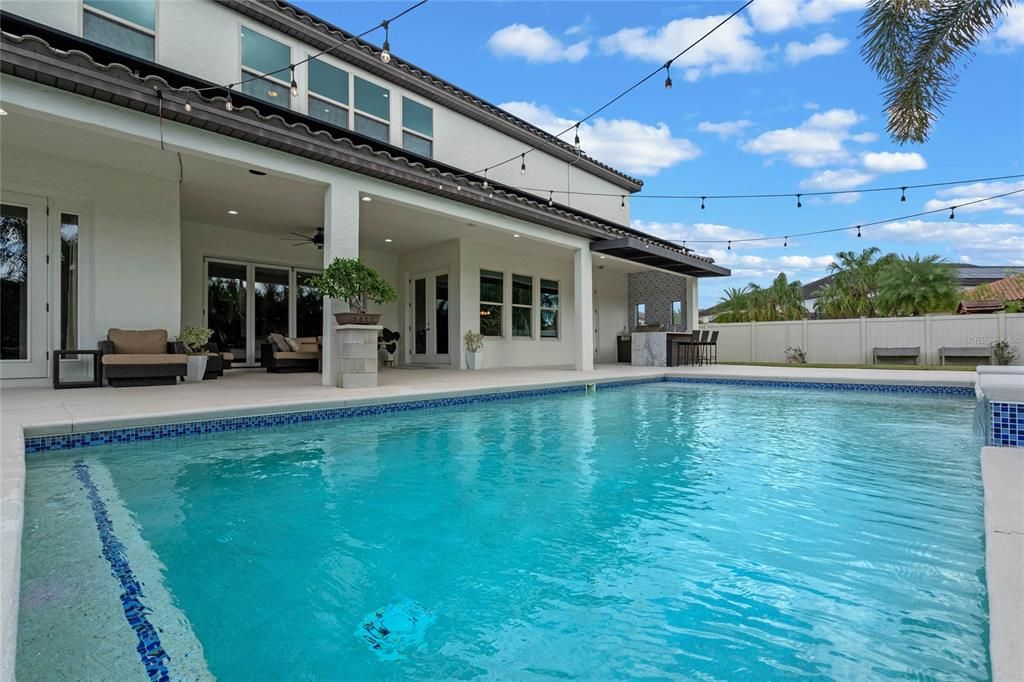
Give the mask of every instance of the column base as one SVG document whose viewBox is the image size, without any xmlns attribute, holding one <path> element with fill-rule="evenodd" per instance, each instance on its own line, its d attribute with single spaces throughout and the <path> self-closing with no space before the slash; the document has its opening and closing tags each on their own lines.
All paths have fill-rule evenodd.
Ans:
<svg viewBox="0 0 1024 682">
<path fill-rule="evenodd" d="M 336 371 L 335 386 L 342 388 L 363 388 L 376 387 L 378 383 L 378 337 L 383 327 L 379 325 L 361 325 L 348 324 L 334 326 L 334 342 L 332 346 L 332 365 Z"/>
</svg>

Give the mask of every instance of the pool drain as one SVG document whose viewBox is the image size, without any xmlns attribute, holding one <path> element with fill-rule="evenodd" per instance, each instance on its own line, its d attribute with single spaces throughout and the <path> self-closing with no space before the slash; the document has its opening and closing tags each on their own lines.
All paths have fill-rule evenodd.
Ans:
<svg viewBox="0 0 1024 682">
<path fill-rule="evenodd" d="M 364 617 L 355 634 L 360 637 L 367 643 L 377 656 L 385 660 L 399 660 L 404 658 L 404 653 L 422 644 L 426 630 L 436 619 L 432 613 L 416 601 L 404 599 L 396 603 L 382 607 Z"/>
</svg>

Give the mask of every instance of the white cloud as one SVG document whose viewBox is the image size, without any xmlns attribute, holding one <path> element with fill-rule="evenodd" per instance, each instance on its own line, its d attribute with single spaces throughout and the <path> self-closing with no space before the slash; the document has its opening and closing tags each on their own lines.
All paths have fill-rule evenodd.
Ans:
<svg viewBox="0 0 1024 682">
<path fill-rule="evenodd" d="M 845 190 L 855 189 L 871 181 L 875 176 L 850 168 L 819 171 L 801 182 L 801 188 L 818 191 Z"/>
<path fill-rule="evenodd" d="M 924 245 L 924 251 L 932 253 L 936 245 L 945 242 L 955 244 L 962 260 L 965 255 L 974 262 L 985 262 L 1003 264 L 1024 264 L 1024 227 L 1014 223 L 974 223 L 951 220 L 924 220 L 917 219 L 887 223 L 872 230 L 872 235 L 904 242 Z"/>
<path fill-rule="evenodd" d="M 785 52 L 786 60 L 792 64 L 796 64 L 817 57 L 834 55 L 845 49 L 849 41 L 841 38 L 837 38 L 830 33 L 824 33 L 816 37 L 811 43 L 790 42 L 786 45 Z"/>
<path fill-rule="evenodd" d="M 764 235 L 729 226 L 712 223 L 689 223 L 673 222 L 668 223 L 653 221 L 635 220 L 631 222 L 633 228 L 671 241 L 679 241 L 686 240 L 698 242 L 687 245 L 702 253 L 708 251 L 700 241 L 707 240 L 717 241 L 756 238 Z M 738 243 L 734 248 L 741 248 Z"/>
<path fill-rule="evenodd" d="M 744 17 L 737 17 L 725 24 L 705 40 L 674 62 L 673 66 L 683 69 L 686 80 L 694 81 L 706 72 L 713 76 L 725 73 L 743 73 L 759 70 L 765 62 L 765 52 L 752 40 L 753 30 Z M 678 53 L 681 45 L 690 45 L 724 19 L 724 15 L 699 18 L 680 18 L 654 30 L 644 27 L 624 28 L 613 34 L 600 39 L 599 44 L 605 54 L 618 54 L 655 63 L 664 63 Z"/>
<path fill-rule="evenodd" d="M 869 143 L 873 142 L 877 140 L 879 136 L 876 133 L 868 132 L 856 134 L 851 136 L 850 139 L 855 142 L 862 143 Z"/>
<path fill-rule="evenodd" d="M 1003 47 L 1011 49 L 1019 46 L 1024 45 L 1024 5 L 1018 4 L 1009 8 L 1002 23 L 996 31 L 994 37 Z"/>
<path fill-rule="evenodd" d="M 916 152 L 869 152 L 862 154 L 861 158 L 863 165 L 867 170 L 877 173 L 888 173 L 919 170 L 927 169 L 927 163 L 923 156 Z"/>
<path fill-rule="evenodd" d="M 561 40 L 553 36 L 542 27 L 531 27 L 524 24 L 515 23 L 498 30 L 488 39 L 488 45 L 494 55 L 501 57 L 522 57 L 529 62 L 540 63 L 548 63 L 561 61 L 578 62 L 589 54 L 589 40 L 585 40 L 568 45 L 564 45 Z"/>
<path fill-rule="evenodd" d="M 724 138 L 739 135 L 743 133 L 745 129 L 752 125 L 751 121 L 743 119 L 741 120 L 716 122 L 704 121 L 699 123 L 697 128 L 701 132 L 712 133 Z"/>
<path fill-rule="evenodd" d="M 924 203 L 924 210 L 928 211 L 945 209 L 953 205 L 958 206 L 955 213 L 971 213 L 998 210 L 1010 215 L 1024 215 L 1024 192 L 1014 195 L 967 206 L 962 205 L 976 200 L 1024 189 L 1024 180 L 1012 182 L 997 181 L 974 183 L 947 188 L 937 191 L 935 197 Z"/>
<path fill-rule="evenodd" d="M 652 126 L 632 119 L 608 119 L 598 118 L 579 127 L 581 146 L 586 153 L 627 173 L 650 176 L 683 161 L 693 160 L 702 152 L 696 144 L 685 138 L 673 137 L 668 125 L 662 122 Z M 556 134 L 573 125 L 576 121 L 558 116 L 547 107 L 531 102 L 512 101 L 500 104 L 502 108 L 552 134 Z"/>
<path fill-rule="evenodd" d="M 755 2 L 747 10 L 755 27 L 762 32 L 777 32 L 797 27 L 831 21 L 836 15 L 844 12 L 864 9 L 865 0 L 769 0 L 765 2 Z"/>
<path fill-rule="evenodd" d="M 783 256 L 778 259 L 779 263 L 786 268 L 791 268 L 804 270 L 814 268 L 826 268 L 833 263 L 834 259 L 833 255 L 811 256 L 799 255 Z"/>
<path fill-rule="evenodd" d="M 827 111 L 813 114 L 798 127 L 779 129 L 766 132 L 744 144 L 743 149 L 752 153 L 771 156 L 776 155 L 785 155 L 789 162 L 797 166 L 806 167 L 814 167 L 828 164 L 846 162 L 850 156 L 843 143 L 853 138 L 850 128 L 860 122 L 863 118 L 853 110 L 833 108 Z"/>
</svg>

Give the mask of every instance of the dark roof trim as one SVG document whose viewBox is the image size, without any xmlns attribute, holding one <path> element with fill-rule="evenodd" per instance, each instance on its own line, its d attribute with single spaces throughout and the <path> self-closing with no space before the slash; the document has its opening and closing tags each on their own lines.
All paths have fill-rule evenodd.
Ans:
<svg viewBox="0 0 1024 682">
<path fill-rule="evenodd" d="M 591 242 L 591 251 L 676 273 L 698 277 L 731 276 L 731 270 L 712 264 L 687 254 L 665 248 L 658 244 L 653 244 L 631 237 L 617 238 Z"/>
<path fill-rule="evenodd" d="M 232 99 L 240 104 L 229 113 L 223 106 L 223 98 L 208 100 L 192 99 L 192 113 L 186 112 L 181 97 L 163 97 L 163 118 L 327 164 L 582 237 L 595 240 L 628 235 L 684 253 L 683 249 L 635 230 L 557 204 L 552 207 L 533 196 L 505 186 L 491 184 L 492 190 L 483 188 L 481 178 L 465 178 L 459 170 L 382 144 L 371 144 L 359 136 L 308 117 L 234 93 Z M 168 71 L 154 64 L 135 62 L 135 69 L 116 63 L 108 65 L 98 64 L 90 55 L 79 50 L 58 50 L 36 35 L 14 36 L 7 31 L 17 22 L 2 12 L 4 32 L 0 41 L 0 71 L 11 75 L 157 117 L 160 108 L 159 89 L 168 87 L 170 77 L 177 87 L 205 85 L 178 72 Z M 81 47 L 92 47 L 89 43 L 57 31 L 62 41 L 74 41 Z M 162 74 L 141 76 L 139 64 Z M 711 264 L 712 260 L 689 254 L 690 259 Z"/>
<path fill-rule="evenodd" d="M 573 146 L 500 108 L 414 65 L 394 56 L 387 66 L 379 58 L 379 50 L 366 41 L 355 39 L 334 51 L 333 55 L 360 68 L 533 147 L 543 147 L 542 152 L 577 166 L 630 192 L 642 190 L 642 182 L 588 156 L 579 154 Z M 353 35 L 300 8 L 281 0 L 215 0 L 220 4 L 251 19 L 297 39 L 319 50 L 338 46 L 340 41 Z"/>
</svg>

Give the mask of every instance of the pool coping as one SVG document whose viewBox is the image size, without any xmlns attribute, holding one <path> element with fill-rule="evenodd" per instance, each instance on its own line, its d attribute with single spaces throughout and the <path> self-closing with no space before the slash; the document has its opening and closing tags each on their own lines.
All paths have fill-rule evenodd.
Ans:
<svg viewBox="0 0 1024 682">
<path fill-rule="evenodd" d="M 967 395 L 973 393 L 974 372 L 955 379 L 921 376 L 866 376 L 862 373 L 797 376 L 779 373 L 705 371 L 698 376 L 667 370 L 640 377 L 630 375 L 582 378 L 511 385 L 429 391 L 413 396 L 384 396 L 301 401 L 294 400 L 218 409 L 176 410 L 142 416 L 55 421 L 21 425 L 14 438 L 4 437 L 4 446 L 16 449 L 3 460 L 19 462 L 20 468 L 13 476 L 4 476 L 0 493 L 0 549 L 0 595 L 0 682 L 15 681 L 22 531 L 24 516 L 24 466 L 27 440 L 171 425 L 203 423 L 221 419 L 240 419 L 272 415 L 364 408 L 389 405 L 396 406 L 440 400 L 492 396 L 527 396 L 584 388 L 589 385 L 604 386 L 664 382 L 760 386 L 788 388 L 880 392 L 942 393 Z M 1021 656 L 1012 630 L 998 633 L 1004 645 L 998 648 L 990 646 L 993 670 L 1014 670 L 1009 666 Z M 1024 603 L 1019 592 L 1007 596 L 1008 603 L 1018 603 L 1024 616 Z M 990 631 L 990 638 L 994 642 L 997 634 Z M 999 665 L 995 660 L 997 650 L 1000 656 Z M 986 504 L 986 529 L 988 522 L 988 508 Z M 993 590 L 989 586 L 990 604 Z"/>
</svg>

